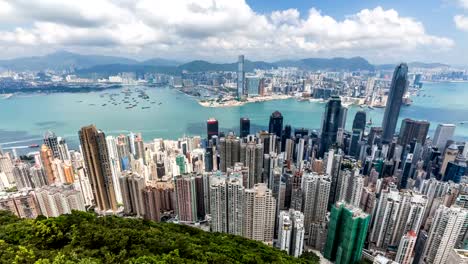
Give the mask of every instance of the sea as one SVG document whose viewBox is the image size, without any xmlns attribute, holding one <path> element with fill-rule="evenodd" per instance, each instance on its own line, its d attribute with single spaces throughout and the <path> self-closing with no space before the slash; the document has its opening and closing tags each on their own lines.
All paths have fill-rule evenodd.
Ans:
<svg viewBox="0 0 468 264">
<path fill-rule="evenodd" d="M 15 95 L 7 100 L 0 97 L 0 146 L 5 150 L 16 148 L 18 152 L 27 153 L 35 150 L 27 147 L 33 144 L 41 144 L 44 133 L 49 130 L 66 139 L 71 149 L 75 149 L 79 146 L 78 131 L 84 125 L 94 124 L 108 135 L 127 134 L 131 131 L 135 133 L 141 133 L 145 142 L 156 138 L 175 139 L 185 136 L 199 135 L 206 138 L 206 119 L 213 117 L 219 121 L 220 131 L 233 131 L 238 133 L 240 116 L 250 118 L 252 132 L 267 128 L 271 113 L 278 110 L 282 113 L 285 125 L 289 124 L 294 128 L 320 129 L 325 103 L 319 102 L 299 101 L 295 99 L 279 100 L 246 104 L 242 106 L 218 108 L 209 108 L 199 105 L 196 99 L 169 87 L 146 87 L 133 86 L 116 89 L 86 93 L 64 93 Z M 430 121 L 430 134 L 431 138 L 438 123 L 456 123 L 455 139 L 461 141 L 468 140 L 468 83 L 444 82 L 446 83 L 425 83 L 419 96 L 413 96 L 413 105 L 401 107 L 399 126 L 402 118 L 410 118 Z M 363 110 L 367 111 L 367 121 L 372 120 L 373 126 L 381 126 L 384 108 L 366 109 L 357 106 L 349 106 L 346 127 L 350 129 L 356 111 Z M 124 103 L 125 97 L 124 89 L 130 92 L 130 101 L 134 98 L 137 106 L 130 108 Z M 137 90 L 143 90 L 149 96 L 148 100 L 138 97 Z M 110 99 L 111 93 L 114 100 Z"/>
</svg>

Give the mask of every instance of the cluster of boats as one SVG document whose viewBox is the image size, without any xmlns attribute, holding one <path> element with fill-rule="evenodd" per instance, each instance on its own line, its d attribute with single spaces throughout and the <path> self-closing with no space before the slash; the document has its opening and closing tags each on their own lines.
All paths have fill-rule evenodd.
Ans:
<svg viewBox="0 0 468 264">
<path fill-rule="evenodd" d="M 137 107 L 140 103 L 144 102 L 152 104 L 157 104 L 161 106 L 162 102 L 151 101 L 150 98 L 146 92 L 146 89 L 139 88 L 134 90 L 129 89 L 131 88 L 122 89 L 121 93 L 104 93 L 99 96 L 102 98 L 108 96 L 108 99 L 107 103 L 102 104 L 103 107 L 109 104 L 116 106 L 121 104 L 126 105 L 125 109 L 131 109 Z M 147 109 L 151 108 L 151 106 L 142 106 L 141 109 Z M 90 106 L 94 106 L 96 104 L 91 103 Z M 134 91 L 138 94 L 135 96 Z M 76 101 L 81 103 L 84 101 Z M 123 98 L 120 97 L 123 95 Z"/>
</svg>

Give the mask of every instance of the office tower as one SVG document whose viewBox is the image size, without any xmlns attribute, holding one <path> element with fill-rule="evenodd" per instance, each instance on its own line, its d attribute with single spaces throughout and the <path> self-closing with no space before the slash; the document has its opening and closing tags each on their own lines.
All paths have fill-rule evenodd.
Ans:
<svg viewBox="0 0 468 264">
<path fill-rule="evenodd" d="M 245 79 L 244 60 L 244 55 L 240 55 L 238 58 L 238 63 L 237 82 L 237 97 L 239 100 L 243 98 L 245 91 Z"/>
<path fill-rule="evenodd" d="M 455 161 L 455 160 L 459 153 L 459 149 L 458 148 L 455 144 L 451 144 L 447 149 L 445 152 L 444 157 L 442 161 L 442 164 L 440 168 L 440 173 L 443 177 L 444 176 L 449 162 Z"/>
<path fill-rule="evenodd" d="M 288 211 L 281 211 L 278 217 L 279 218 L 278 231 L 278 238 L 277 247 L 281 250 L 285 251 L 289 254 L 295 257 L 302 255 L 304 244 L 303 246 L 305 232 L 304 225 L 304 216 L 300 211 L 296 211 L 292 209 Z"/>
<path fill-rule="evenodd" d="M 195 222 L 198 220 L 197 215 L 197 207 L 196 209 L 197 201 L 195 183 L 195 178 L 190 175 L 179 175 L 174 177 L 174 181 L 176 202 L 176 209 L 179 222 Z"/>
<path fill-rule="evenodd" d="M 402 237 L 400 242 L 398 248 L 396 256 L 395 261 L 400 264 L 411 264 L 413 260 L 413 250 L 416 243 L 417 237 L 416 233 L 412 230 L 410 230 L 407 234 Z"/>
<path fill-rule="evenodd" d="M 269 122 L 269 131 L 267 131 L 271 134 L 275 134 L 278 138 L 281 138 L 283 127 L 283 118 L 282 114 L 278 111 L 276 111 L 271 114 Z"/>
<path fill-rule="evenodd" d="M 243 138 L 250 134 L 250 119 L 246 117 L 242 117 L 241 119 L 240 117 L 240 131 L 239 135 L 242 139 Z"/>
<path fill-rule="evenodd" d="M 36 201 L 35 194 L 34 196 L 34 191 L 30 190 L 23 190 L 25 191 L 20 191 L 13 193 L 8 193 L 0 195 L 0 210 L 7 210 L 11 212 L 20 218 L 29 218 L 34 219 L 38 217 L 41 213 L 39 206 Z"/>
<path fill-rule="evenodd" d="M 118 182 L 114 182 L 112 177 L 111 166 L 109 159 L 106 141 L 104 132 L 97 130 L 93 124 L 82 128 L 79 132 L 79 136 L 81 145 L 82 152 L 86 167 L 87 174 L 89 175 L 91 185 L 93 192 L 94 201 L 97 205 L 97 209 L 103 212 L 108 210 L 117 211 L 117 203 L 114 185 L 118 184 Z"/>
<path fill-rule="evenodd" d="M 380 127 L 371 127 L 368 137 L 368 139 L 367 144 L 372 146 L 372 145 L 381 143 L 381 139 L 383 134 L 383 129 Z"/>
<path fill-rule="evenodd" d="M 354 158 L 359 158 L 360 150 L 360 145 L 359 143 L 361 142 L 363 134 L 363 130 L 357 129 L 353 129 L 349 146 L 349 150 L 348 152 L 349 156 L 356 157 Z"/>
<path fill-rule="evenodd" d="M 467 220 L 468 214 L 468 210 L 456 206 L 448 207 L 441 205 L 437 210 L 428 235 L 428 238 L 425 244 L 423 256 L 423 260 L 427 263 L 441 264 L 448 263 L 447 260 L 456 243 L 462 229 Z"/>
<path fill-rule="evenodd" d="M 35 195 L 39 206 L 43 215 L 47 217 L 56 217 L 63 214 L 70 214 L 72 210 L 85 211 L 85 207 L 81 192 L 74 189 L 72 185 L 64 185 L 60 186 L 44 186 L 35 190 Z"/>
<path fill-rule="evenodd" d="M 367 229 L 371 217 L 360 209 L 342 202 L 339 202 L 332 207 L 326 244 L 324 250 L 324 257 L 337 264 L 354 263 L 358 262 L 361 258 L 362 251 L 366 237 Z"/>
<path fill-rule="evenodd" d="M 42 146 L 40 151 L 41 163 L 47 177 L 49 185 L 54 183 L 55 181 L 55 176 L 53 172 L 52 165 L 53 155 L 52 151 L 48 146 L 44 144 Z"/>
<path fill-rule="evenodd" d="M 220 169 L 222 172 L 226 172 L 227 168 L 231 167 L 236 163 L 240 161 L 240 140 L 231 135 L 225 138 L 221 138 L 219 142 L 220 164 Z"/>
<path fill-rule="evenodd" d="M 352 129 L 354 129 L 365 130 L 366 124 L 366 112 L 364 111 L 358 111 L 357 113 L 356 111 L 355 117 L 353 121 L 353 124 Z"/>
<path fill-rule="evenodd" d="M 454 161 L 452 161 L 448 162 L 444 177 L 443 176 L 443 181 L 452 181 L 455 183 L 459 183 L 461 182 L 461 178 L 465 175 L 465 171 L 467 170 L 467 165 L 466 158 L 465 158 L 460 154 L 459 153 Z"/>
<path fill-rule="evenodd" d="M 246 189 L 244 193 L 243 236 L 247 238 L 263 242 L 272 245 L 275 223 L 275 218 L 276 202 L 272 194 L 271 190 L 267 188 L 267 185 L 263 183 L 259 183 L 254 185 L 252 189 Z"/>
<path fill-rule="evenodd" d="M 331 183 L 329 177 L 324 175 L 320 175 L 315 173 L 306 173 L 302 178 L 302 185 L 304 205 L 304 223 L 306 228 L 309 228 L 312 222 L 322 222 L 326 220 L 325 218 L 327 211 L 328 202 Z"/>
<path fill-rule="evenodd" d="M 326 161 L 327 159 L 326 168 L 326 174 L 330 176 L 330 179 L 331 183 L 328 202 L 328 207 L 327 207 L 330 211 L 333 204 L 338 201 L 339 195 L 339 187 L 338 183 L 340 179 L 341 167 L 342 162 L 343 158 L 341 154 L 338 154 L 334 152 L 336 151 L 332 149 L 328 151 Z"/>
<path fill-rule="evenodd" d="M 286 141 L 291 138 L 291 133 L 292 129 L 290 125 L 285 125 L 284 129 L 281 136 L 281 150 L 279 151 L 284 152 L 286 149 Z"/>
<path fill-rule="evenodd" d="M 331 146 L 337 143 L 337 137 L 339 128 L 342 128 L 342 123 L 340 118 L 343 116 L 343 108 L 341 105 L 341 101 L 339 97 L 332 97 L 326 105 L 324 115 L 323 115 L 320 147 L 318 156 L 323 158 L 324 153 L 329 150 Z"/>
<path fill-rule="evenodd" d="M 58 139 L 54 132 L 50 131 L 47 131 L 44 135 L 43 141 L 46 146 L 51 150 L 54 158 L 60 158 L 60 153 L 58 143 Z"/>
<path fill-rule="evenodd" d="M 207 120 L 207 136 L 208 140 L 212 139 L 213 136 L 218 136 L 219 132 L 218 122 L 216 119 L 212 118 L 211 118 Z"/>
<path fill-rule="evenodd" d="M 429 122 L 425 121 L 412 120 L 412 119 L 407 118 L 402 120 L 400 131 L 398 138 L 398 144 L 404 147 L 415 141 L 419 144 L 424 145 L 427 137 L 430 124 Z"/>
<path fill-rule="evenodd" d="M 136 173 L 129 171 L 124 171 L 119 179 L 121 189 L 124 208 L 124 213 L 128 215 L 135 215 L 142 218 L 145 214 L 145 208 L 142 195 L 145 188 L 145 179 Z"/>
<path fill-rule="evenodd" d="M 404 93 L 406 92 L 407 84 L 408 67 L 404 62 L 396 67 L 393 76 L 388 97 L 384 115 L 383 120 L 382 126 L 383 130 L 382 141 L 387 144 L 391 142 L 395 133 L 396 128 L 401 107 L 403 100 Z"/>
<path fill-rule="evenodd" d="M 210 213 L 209 196 L 209 191 L 210 179 L 211 175 L 207 174 L 202 174 L 204 175 L 196 175 L 195 178 L 195 185 L 196 199 L 197 215 L 198 219 L 204 219 L 206 215 Z"/>
<path fill-rule="evenodd" d="M 453 124 L 439 124 L 436 129 L 432 143 L 432 145 L 436 147 L 442 152 L 446 146 L 448 140 L 452 139 L 455 131 L 456 126 Z"/>
<path fill-rule="evenodd" d="M 29 188 L 34 188 L 34 186 L 31 180 L 30 173 L 30 166 L 26 163 L 17 163 L 13 168 L 13 173 L 15 180 L 17 189 L 19 190 Z"/>
</svg>

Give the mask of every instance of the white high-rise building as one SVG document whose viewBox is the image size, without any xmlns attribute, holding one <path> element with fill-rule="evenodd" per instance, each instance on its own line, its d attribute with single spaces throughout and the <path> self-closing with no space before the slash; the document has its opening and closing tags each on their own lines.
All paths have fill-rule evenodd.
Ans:
<svg viewBox="0 0 468 264">
<path fill-rule="evenodd" d="M 62 214 L 70 214 L 72 210 L 86 211 L 85 210 L 84 202 L 80 191 L 73 189 L 73 184 L 68 186 L 44 186 L 41 188 L 35 190 L 34 193 L 40 208 L 43 215 L 47 217 L 56 217 Z"/>
<path fill-rule="evenodd" d="M 395 260 L 397 262 L 400 264 L 411 264 L 413 261 L 413 250 L 416 243 L 417 236 L 415 232 L 411 230 L 405 235 L 401 238 L 397 253 Z"/>
<path fill-rule="evenodd" d="M 278 238 L 277 247 L 282 250 L 293 256 L 298 257 L 302 254 L 303 251 L 305 230 L 304 227 L 304 215 L 300 211 L 296 211 L 292 209 L 288 211 L 281 211 L 279 215 L 278 234 Z"/>
<path fill-rule="evenodd" d="M 466 209 L 456 206 L 448 207 L 441 205 L 437 210 L 432 224 L 430 229 L 428 238 L 425 244 L 423 255 L 422 263 L 427 263 L 440 264 L 447 263 L 448 258 L 454 248 L 455 245 L 468 215 L 468 211 Z"/>
<path fill-rule="evenodd" d="M 433 140 L 433 145 L 437 147 L 441 152 L 443 151 L 448 140 L 449 140 L 453 137 L 455 130 L 456 126 L 453 124 L 439 124 L 436 129 Z"/>
<path fill-rule="evenodd" d="M 244 237 L 266 243 L 271 245 L 273 242 L 273 238 L 275 222 L 276 201 L 272 194 L 272 192 L 265 183 L 258 183 L 260 184 L 255 184 L 253 188 L 245 190 L 244 209 L 243 222 L 244 220 L 243 231 Z"/>
</svg>

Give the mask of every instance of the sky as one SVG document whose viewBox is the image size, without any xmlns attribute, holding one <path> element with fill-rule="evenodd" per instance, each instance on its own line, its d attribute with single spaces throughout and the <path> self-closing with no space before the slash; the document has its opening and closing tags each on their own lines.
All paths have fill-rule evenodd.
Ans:
<svg viewBox="0 0 468 264">
<path fill-rule="evenodd" d="M 61 50 L 87 54 L 113 55 L 141 59 L 157 57 L 182 61 L 201 59 L 217 62 L 234 62 L 239 54 L 245 54 L 247 59 L 271 61 L 317 57 L 348 57 L 361 56 L 376 64 L 406 61 L 440 62 L 455 65 L 468 65 L 468 0 L 329 0 L 325 1 L 303 0 L 84 0 L 74 1 L 52 0 L 0 0 L 0 59 L 5 59 L 46 54 Z"/>
</svg>

